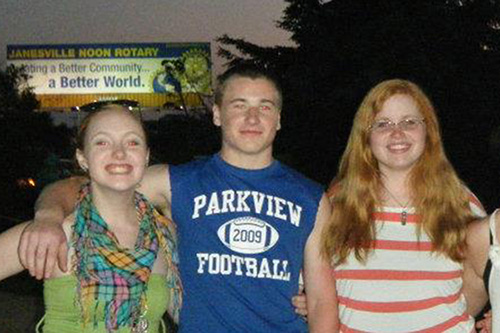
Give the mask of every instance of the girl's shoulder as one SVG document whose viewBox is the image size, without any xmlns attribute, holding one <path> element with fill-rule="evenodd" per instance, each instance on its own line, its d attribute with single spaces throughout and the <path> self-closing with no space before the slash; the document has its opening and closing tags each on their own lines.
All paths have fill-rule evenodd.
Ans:
<svg viewBox="0 0 500 333">
<path fill-rule="evenodd" d="M 339 193 L 341 189 L 341 185 L 340 182 L 336 182 L 335 179 L 329 186 L 326 192 L 327 197 L 328 197 L 330 201 L 331 203 L 334 199 Z"/>
<path fill-rule="evenodd" d="M 489 216 L 484 218 L 476 220 L 468 224 L 467 228 L 466 241 L 466 253 L 465 258 L 475 269 L 479 273 L 483 271 L 487 261 L 490 244 L 489 243 Z"/>
</svg>

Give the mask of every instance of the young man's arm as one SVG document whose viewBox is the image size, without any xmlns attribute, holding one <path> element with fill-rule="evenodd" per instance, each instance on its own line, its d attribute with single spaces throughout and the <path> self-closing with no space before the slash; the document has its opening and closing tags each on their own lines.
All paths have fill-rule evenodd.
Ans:
<svg viewBox="0 0 500 333">
<path fill-rule="evenodd" d="M 19 249 L 19 253 L 22 264 L 29 269 L 31 275 L 39 279 L 49 277 L 57 261 L 62 272 L 67 270 L 67 240 L 61 225 L 65 217 L 73 212 L 80 187 L 88 179 L 81 177 L 74 177 L 54 183 L 46 188 L 37 200 L 34 223 L 23 233 Z M 163 165 L 149 167 L 143 180 L 137 190 L 141 192 L 156 206 L 162 208 L 165 214 L 169 214 L 170 202 L 170 184 L 167 166 Z"/>
<path fill-rule="evenodd" d="M 30 274 L 38 279 L 47 278 L 49 277 L 55 265 L 56 259 L 62 272 L 67 270 L 67 241 L 62 226 L 65 217 L 73 211 L 81 185 L 88 180 L 84 177 L 72 177 L 67 179 L 59 181 L 50 185 L 45 188 L 39 197 L 35 206 L 35 217 L 33 223 L 27 227 L 21 238 L 19 246 L 19 257 L 23 266 L 29 270 Z"/>
<path fill-rule="evenodd" d="M 321 255 L 320 250 L 322 231 L 328 222 L 331 211 L 329 202 L 327 198 L 323 195 L 318 211 L 315 226 L 306 244 L 304 262 L 304 277 L 307 302 L 308 321 L 310 332 L 337 332 L 339 324 L 338 321 L 338 308 L 335 285 L 329 260 Z"/>
<path fill-rule="evenodd" d="M 170 217 L 171 189 L 168 165 L 164 164 L 157 164 L 149 167 L 140 183 L 140 185 L 136 190 L 140 192 L 158 209 L 162 211 L 165 216 Z"/>
</svg>

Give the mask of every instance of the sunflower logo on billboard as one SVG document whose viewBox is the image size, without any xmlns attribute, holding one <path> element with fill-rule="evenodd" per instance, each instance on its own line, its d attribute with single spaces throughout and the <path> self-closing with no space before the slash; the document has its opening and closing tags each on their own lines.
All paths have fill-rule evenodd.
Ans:
<svg viewBox="0 0 500 333">
<path fill-rule="evenodd" d="M 211 94 L 211 75 L 209 65 L 209 56 L 207 52 L 199 49 L 193 49 L 183 53 L 182 58 L 184 65 L 184 74 L 181 78 L 181 84 L 189 90 L 204 94 Z"/>
<path fill-rule="evenodd" d="M 209 56 L 207 52 L 200 49 L 192 49 L 185 52 L 178 58 L 163 59 L 162 63 L 163 69 L 158 71 L 154 74 L 152 83 L 154 92 L 161 93 L 181 93 L 192 92 L 205 95 L 211 94 L 211 77 Z"/>
</svg>

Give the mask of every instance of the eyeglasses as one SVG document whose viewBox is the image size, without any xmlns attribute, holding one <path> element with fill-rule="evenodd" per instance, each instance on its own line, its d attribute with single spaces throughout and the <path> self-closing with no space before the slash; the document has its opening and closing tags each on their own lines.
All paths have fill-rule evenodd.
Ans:
<svg viewBox="0 0 500 333">
<path fill-rule="evenodd" d="M 394 122 L 386 119 L 380 120 L 374 122 L 368 127 L 368 131 L 374 132 L 381 133 L 389 132 L 393 130 L 397 127 L 399 129 L 403 131 L 411 131 L 416 129 L 420 126 L 425 124 L 425 119 L 421 118 L 407 118 L 398 122 Z"/>
</svg>

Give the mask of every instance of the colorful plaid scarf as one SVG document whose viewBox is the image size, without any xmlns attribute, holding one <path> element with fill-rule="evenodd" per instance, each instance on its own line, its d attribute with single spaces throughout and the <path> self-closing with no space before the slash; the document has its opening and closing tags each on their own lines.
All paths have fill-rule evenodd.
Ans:
<svg viewBox="0 0 500 333">
<path fill-rule="evenodd" d="M 75 249 L 75 267 L 78 280 L 78 302 L 81 307 L 84 323 L 88 323 L 93 309 L 94 316 L 93 321 L 97 326 L 96 310 L 99 304 L 103 304 L 106 330 L 112 331 L 124 326 L 136 327 L 140 326 L 146 303 L 145 294 L 147 282 L 160 247 L 164 250 L 168 268 L 167 283 L 172 292 L 169 310 L 177 317 L 181 302 L 182 289 L 176 264 L 178 262 L 176 245 L 175 228 L 171 221 L 161 216 L 145 199 L 141 194 L 135 192 L 135 202 L 139 223 L 139 233 L 134 249 L 126 249 L 120 246 L 116 237 L 102 218 L 93 203 L 89 184 L 82 188 L 76 214 L 73 236 L 73 245 Z"/>
</svg>

